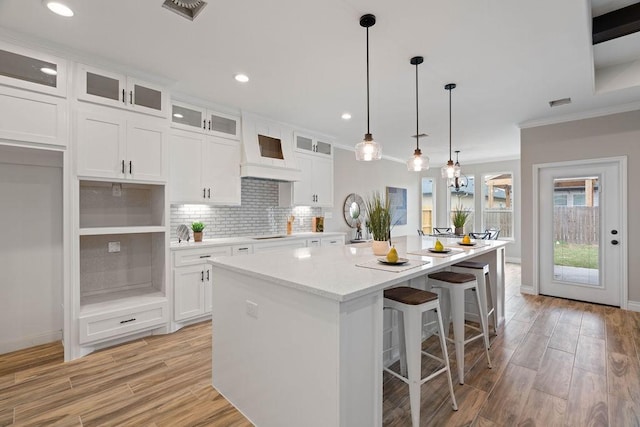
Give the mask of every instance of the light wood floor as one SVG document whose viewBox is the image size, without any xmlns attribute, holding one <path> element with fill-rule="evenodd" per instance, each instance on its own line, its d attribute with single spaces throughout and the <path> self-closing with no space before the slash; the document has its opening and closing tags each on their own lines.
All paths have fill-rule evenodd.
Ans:
<svg viewBox="0 0 640 427">
<path fill-rule="evenodd" d="M 521 295 L 518 288 L 520 283 L 519 266 L 508 264 L 508 275 L 506 324 L 492 340 L 491 357 L 495 368 L 488 370 L 479 342 L 469 344 L 465 364 L 466 384 L 454 386 L 460 411 L 451 411 L 445 379 L 441 376 L 423 386 L 421 424 L 427 426 L 549 426 L 558 425 L 581 426 L 640 426 L 640 314 L 589 304 L 552 298 Z M 211 387 L 211 324 L 207 322 L 189 327 L 170 335 L 150 337 L 101 351 L 67 364 L 62 362 L 62 347 L 58 344 L 51 344 L 0 356 L 0 425 L 50 425 L 63 426 L 124 425 L 141 426 L 243 426 L 251 424 Z M 384 380 L 384 426 L 410 426 L 407 385 L 385 373 Z M 424 371 L 432 367 L 425 357 Z M 433 347 L 434 341 L 428 340 L 424 347 Z"/>
</svg>

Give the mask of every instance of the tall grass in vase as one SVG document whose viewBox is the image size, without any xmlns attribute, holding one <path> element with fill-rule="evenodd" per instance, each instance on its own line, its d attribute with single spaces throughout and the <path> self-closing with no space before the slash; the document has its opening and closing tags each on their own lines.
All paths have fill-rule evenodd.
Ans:
<svg viewBox="0 0 640 427">
<path fill-rule="evenodd" d="M 373 238 L 372 248 L 375 255 L 386 255 L 389 249 L 389 245 L 391 229 L 391 213 L 389 200 L 384 197 L 381 193 L 376 191 L 365 201 L 365 207 L 367 215 L 366 225 Z"/>
</svg>

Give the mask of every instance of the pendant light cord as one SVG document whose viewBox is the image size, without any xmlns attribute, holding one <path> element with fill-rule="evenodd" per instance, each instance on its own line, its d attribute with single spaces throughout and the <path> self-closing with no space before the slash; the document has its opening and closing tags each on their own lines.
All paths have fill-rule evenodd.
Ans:
<svg viewBox="0 0 640 427">
<path fill-rule="evenodd" d="M 416 149 L 419 150 L 419 112 L 418 93 L 419 93 L 418 88 L 418 67 L 419 63 L 416 63 Z"/>
<path fill-rule="evenodd" d="M 369 26 L 366 29 L 366 68 L 367 74 L 366 78 L 367 90 L 367 134 L 370 134 L 370 117 L 369 106 L 370 102 L 369 99 L 370 95 L 369 82 Z"/>
<path fill-rule="evenodd" d="M 452 134 L 451 136 L 452 128 L 452 117 L 451 98 L 451 94 L 452 88 L 450 88 L 449 91 L 449 134 L 450 132 L 449 139 L 449 144 L 450 162 L 452 159 L 452 153 L 451 155 L 452 146 L 451 141 L 452 143 Z"/>
</svg>

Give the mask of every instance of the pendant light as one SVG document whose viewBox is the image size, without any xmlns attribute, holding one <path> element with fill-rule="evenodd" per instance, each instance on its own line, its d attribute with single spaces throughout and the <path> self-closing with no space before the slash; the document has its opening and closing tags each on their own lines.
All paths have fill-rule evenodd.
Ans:
<svg viewBox="0 0 640 427">
<path fill-rule="evenodd" d="M 374 141 L 370 130 L 369 93 L 369 27 L 373 26 L 376 22 L 375 16 L 371 14 L 365 14 L 360 19 L 360 25 L 366 29 L 366 59 L 367 81 L 367 132 L 364 136 L 364 140 L 355 145 L 355 150 L 356 160 L 361 161 L 369 161 L 381 159 L 381 154 L 382 150 L 380 144 Z"/>
<path fill-rule="evenodd" d="M 420 137 L 425 137 L 428 135 L 419 133 L 419 113 L 418 90 L 418 65 L 423 63 L 424 58 L 421 56 L 411 57 L 410 64 L 415 65 L 416 71 L 416 133 L 414 136 L 416 139 L 416 148 L 412 157 L 407 162 L 407 167 L 409 171 L 414 171 L 418 172 L 422 170 L 427 170 L 429 167 L 429 159 L 427 156 L 423 156 L 419 146 L 419 141 Z"/>
<path fill-rule="evenodd" d="M 451 153 L 452 151 L 451 138 L 452 140 L 451 133 L 452 129 L 451 120 L 451 91 L 456 88 L 456 83 L 449 83 L 444 86 L 445 90 L 449 90 L 449 159 L 446 165 L 442 167 L 441 172 L 443 178 L 449 179 L 453 179 L 456 177 L 460 177 L 460 168 L 459 164 L 454 164 Z"/>
</svg>

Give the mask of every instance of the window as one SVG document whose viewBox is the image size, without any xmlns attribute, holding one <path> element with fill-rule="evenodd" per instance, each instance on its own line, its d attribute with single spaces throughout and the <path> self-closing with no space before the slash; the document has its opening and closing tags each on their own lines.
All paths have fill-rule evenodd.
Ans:
<svg viewBox="0 0 640 427">
<path fill-rule="evenodd" d="M 554 206 L 567 206 L 568 204 L 568 198 L 567 194 L 554 194 Z"/>
<path fill-rule="evenodd" d="M 580 194 L 573 194 L 572 197 L 572 205 L 575 206 L 585 206 L 586 204 L 586 198 L 584 193 Z"/>
<path fill-rule="evenodd" d="M 513 214 L 513 177 L 512 173 L 497 173 L 484 175 L 483 196 L 483 216 L 482 220 L 485 229 L 496 229 L 500 230 L 500 238 L 514 238 L 513 225 L 514 221 Z"/>
<path fill-rule="evenodd" d="M 421 229 L 426 234 L 431 234 L 433 226 L 434 202 L 434 180 L 431 178 L 422 178 L 422 197 L 421 204 L 422 208 L 421 213 Z"/>
<path fill-rule="evenodd" d="M 474 177 L 469 177 L 463 176 L 449 184 L 450 191 L 449 206 L 450 216 L 453 217 L 453 212 L 456 210 L 461 210 L 468 211 L 469 214 L 463 228 L 465 234 L 474 231 L 474 200 L 475 192 Z M 454 226 L 452 219 L 448 220 L 452 227 Z"/>
</svg>

